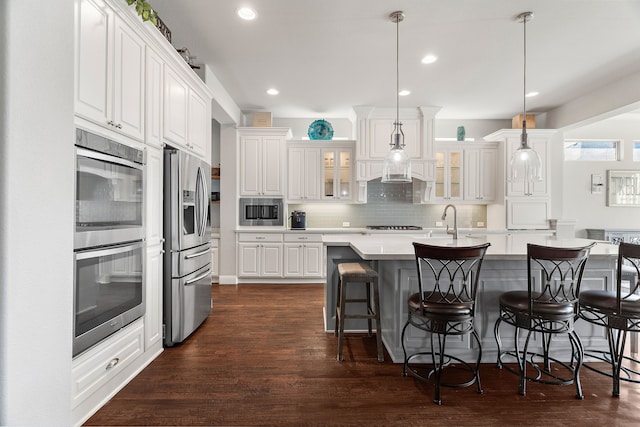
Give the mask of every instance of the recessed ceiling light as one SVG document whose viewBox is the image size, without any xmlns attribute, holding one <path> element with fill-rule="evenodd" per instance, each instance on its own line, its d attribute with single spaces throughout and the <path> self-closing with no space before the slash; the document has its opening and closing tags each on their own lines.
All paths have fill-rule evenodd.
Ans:
<svg viewBox="0 0 640 427">
<path fill-rule="evenodd" d="M 398 96 L 406 96 L 410 94 L 411 92 L 408 90 L 400 90 L 398 94 L 400 95 Z"/>
<path fill-rule="evenodd" d="M 241 7 L 237 12 L 238 16 L 242 19 L 247 20 L 253 20 L 257 17 L 257 13 L 252 9 L 248 7 Z"/>
<path fill-rule="evenodd" d="M 422 58 L 421 62 L 424 64 L 430 64 L 436 62 L 438 58 L 437 56 L 432 54 L 429 54 Z"/>
<path fill-rule="evenodd" d="M 266 91 L 268 93 L 266 94 L 273 95 L 278 95 L 279 93 L 279 91 L 278 90 L 274 88 L 271 88 Z"/>
<path fill-rule="evenodd" d="M 540 92 L 535 91 L 532 91 L 528 93 L 524 96 L 529 97 L 534 97 L 540 94 L 538 93 Z"/>
</svg>

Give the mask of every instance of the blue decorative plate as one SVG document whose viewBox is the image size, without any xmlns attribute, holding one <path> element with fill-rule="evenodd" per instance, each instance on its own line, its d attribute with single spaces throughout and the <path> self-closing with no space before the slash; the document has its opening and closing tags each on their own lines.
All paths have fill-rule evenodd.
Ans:
<svg viewBox="0 0 640 427">
<path fill-rule="evenodd" d="M 317 120 L 312 122 L 308 129 L 308 135 L 311 140 L 332 140 L 334 132 L 331 124 L 325 120 Z"/>
</svg>

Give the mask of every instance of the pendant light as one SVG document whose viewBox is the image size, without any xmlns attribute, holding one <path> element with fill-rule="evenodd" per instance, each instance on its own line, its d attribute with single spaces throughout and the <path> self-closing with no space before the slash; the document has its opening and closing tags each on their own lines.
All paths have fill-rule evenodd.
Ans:
<svg viewBox="0 0 640 427">
<path fill-rule="evenodd" d="M 381 182 L 386 183 L 411 183 L 411 163 L 409 157 L 404 149 L 405 145 L 404 139 L 404 135 L 399 117 L 399 23 L 404 20 L 404 13 L 401 11 L 397 11 L 390 14 L 391 21 L 396 23 L 396 117 L 390 143 L 391 149 L 385 158 L 382 174 Z"/>
<path fill-rule="evenodd" d="M 516 17 L 517 21 L 523 23 L 524 35 L 524 73 L 523 96 L 523 116 L 521 140 L 519 148 L 513 153 L 510 160 L 509 177 L 509 182 L 523 181 L 528 184 L 533 182 L 542 180 L 542 170 L 540 157 L 529 145 L 526 124 L 526 48 L 526 26 L 527 22 L 532 20 L 534 15 L 533 12 L 523 12 Z M 525 188 L 527 194 L 531 193 L 529 189 Z"/>
</svg>

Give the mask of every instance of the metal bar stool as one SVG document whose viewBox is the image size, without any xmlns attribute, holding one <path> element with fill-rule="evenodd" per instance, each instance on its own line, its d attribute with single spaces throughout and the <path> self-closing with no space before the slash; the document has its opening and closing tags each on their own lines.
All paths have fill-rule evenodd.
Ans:
<svg viewBox="0 0 640 427">
<path fill-rule="evenodd" d="M 338 351 L 337 360 L 342 361 L 342 355 L 345 319 L 368 319 L 368 337 L 372 336 L 372 320 L 375 320 L 376 326 L 377 356 L 378 361 L 384 361 L 384 356 L 381 337 L 380 312 L 378 280 L 378 273 L 366 263 L 342 263 L 338 265 L 339 280 L 337 292 L 335 333 L 338 337 Z M 361 283 L 366 285 L 366 298 L 346 298 L 348 283 Z M 366 314 L 347 314 L 346 305 L 350 303 L 366 303 Z M 371 298 L 371 288 L 373 288 L 373 305 Z"/>
</svg>

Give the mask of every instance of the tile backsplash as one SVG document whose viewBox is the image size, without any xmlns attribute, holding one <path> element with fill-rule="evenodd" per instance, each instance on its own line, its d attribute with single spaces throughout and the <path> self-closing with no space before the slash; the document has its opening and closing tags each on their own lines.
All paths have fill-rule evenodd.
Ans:
<svg viewBox="0 0 640 427">
<path fill-rule="evenodd" d="M 420 226 L 426 228 L 436 228 L 436 222 L 442 222 L 441 218 L 445 204 L 413 204 L 413 184 L 383 184 L 378 181 L 370 181 L 368 185 L 367 192 L 368 196 L 366 204 L 320 203 L 296 204 L 289 204 L 288 211 L 299 210 L 306 211 L 307 228 L 342 228 L 344 222 L 348 222 L 351 228 L 360 228 L 370 225 L 407 225 Z M 487 224 L 486 205 L 457 205 L 458 227 L 463 228 L 480 228 L 477 223 Z M 452 215 L 448 215 L 443 224 L 453 225 Z"/>
</svg>

